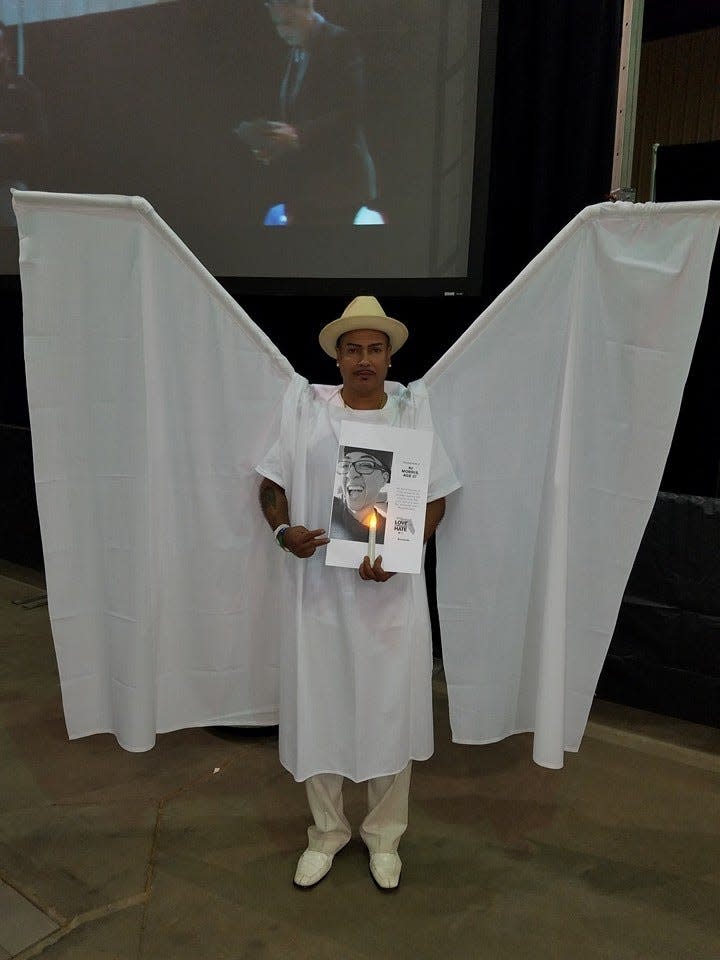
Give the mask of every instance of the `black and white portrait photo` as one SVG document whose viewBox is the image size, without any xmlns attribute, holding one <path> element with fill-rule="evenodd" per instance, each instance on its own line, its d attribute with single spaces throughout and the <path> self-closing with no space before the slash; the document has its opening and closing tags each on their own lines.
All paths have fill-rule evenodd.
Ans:
<svg viewBox="0 0 720 960">
<path fill-rule="evenodd" d="M 338 458 L 330 530 L 331 539 L 358 541 L 367 541 L 370 521 L 374 512 L 376 519 L 376 544 L 384 544 L 385 520 L 387 509 L 387 487 L 391 477 L 393 455 L 391 451 L 341 445 Z"/>
</svg>

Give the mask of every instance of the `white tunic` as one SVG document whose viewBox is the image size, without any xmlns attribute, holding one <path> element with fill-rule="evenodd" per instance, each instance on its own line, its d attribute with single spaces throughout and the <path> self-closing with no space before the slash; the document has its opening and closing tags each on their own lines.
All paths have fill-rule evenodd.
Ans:
<svg viewBox="0 0 720 960">
<path fill-rule="evenodd" d="M 411 759 L 427 759 L 433 752 L 431 684 L 432 659 L 431 634 L 424 575 L 399 574 L 384 583 L 362 581 L 356 570 L 324 566 L 324 548 L 305 561 L 288 555 L 296 591 L 288 612 L 282 646 L 280 689 L 280 761 L 299 780 L 330 771 L 358 781 L 401 771 Z M 406 388 L 387 383 L 388 401 L 381 411 L 358 411 L 343 407 L 336 388 L 312 386 L 297 376 L 286 395 L 280 438 L 256 469 L 284 488 L 290 504 L 290 523 L 326 529 L 332 495 L 341 420 L 349 419 L 389 426 L 432 429 L 429 405 L 421 383 Z M 435 436 L 428 499 L 435 500 L 460 487 L 439 439 Z"/>
</svg>

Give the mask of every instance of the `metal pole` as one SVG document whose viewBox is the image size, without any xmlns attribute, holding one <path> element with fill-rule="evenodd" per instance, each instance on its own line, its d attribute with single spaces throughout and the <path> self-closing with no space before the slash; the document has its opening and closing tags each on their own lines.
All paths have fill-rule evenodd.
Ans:
<svg viewBox="0 0 720 960">
<path fill-rule="evenodd" d="M 23 76 L 25 72 L 25 48 L 24 25 L 24 0 L 18 0 L 17 36 L 16 67 L 18 76 Z"/>
<path fill-rule="evenodd" d="M 659 143 L 654 143 L 652 146 L 651 173 L 650 195 L 650 199 L 653 203 L 656 198 L 656 177 L 657 155 L 657 151 L 660 145 Z"/>
<path fill-rule="evenodd" d="M 632 165 L 637 104 L 637 93 L 642 36 L 644 0 L 624 0 L 623 21 L 618 83 L 615 136 L 612 177 L 612 193 L 631 191 Z"/>
</svg>

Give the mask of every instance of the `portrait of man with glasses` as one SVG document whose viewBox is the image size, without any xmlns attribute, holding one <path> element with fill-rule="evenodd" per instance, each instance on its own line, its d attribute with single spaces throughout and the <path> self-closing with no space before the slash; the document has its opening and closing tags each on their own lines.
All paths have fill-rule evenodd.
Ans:
<svg viewBox="0 0 720 960">
<path fill-rule="evenodd" d="M 346 446 L 341 448 L 337 468 L 337 480 L 331 518 L 330 537 L 361 542 L 367 541 L 370 518 L 374 512 L 377 521 L 376 532 L 376 544 L 384 544 L 384 537 L 387 500 L 385 489 L 390 480 L 392 468 L 392 452 L 373 450 Z"/>
</svg>

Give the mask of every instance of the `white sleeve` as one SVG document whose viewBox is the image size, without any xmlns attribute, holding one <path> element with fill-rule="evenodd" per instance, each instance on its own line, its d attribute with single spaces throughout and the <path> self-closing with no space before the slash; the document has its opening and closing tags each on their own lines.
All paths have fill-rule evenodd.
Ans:
<svg viewBox="0 0 720 960">
<path fill-rule="evenodd" d="M 414 414 L 414 426 L 418 429 L 430 429 L 433 433 L 433 444 L 431 458 L 430 475 L 427 496 L 428 502 L 444 497 L 461 487 L 453 466 L 446 452 L 443 442 L 436 428 L 425 383 L 421 380 L 417 380 L 407 386 L 407 393 L 412 399 Z"/>
<path fill-rule="evenodd" d="M 260 475 L 276 483 L 285 490 L 287 483 L 283 475 L 283 468 L 280 443 L 279 438 L 265 454 L 260 462 L 255 468 Z"/>
<path fill-rule="evenodd" d="M 434 434 L 429 484 L 427 498 L 428 502 L 444 497 L 456 490 L 461 486 L 440 437 L 436 431 Z"/>
<path fill-rule="evenodd" d="M 303 416 L 302 411 L 307 409 L 307 403 L 312 396 L 307 380 L 295 373 L 284 394 L 280 421 L 277 425 L 276 438 L 255 467 L 256 472 L 281 486 L 290 499 L 293 486 L 293 477 L 297 474 L 296 451 L 296 442 L 301 429 L 300 422 Z"/>
</svg>

